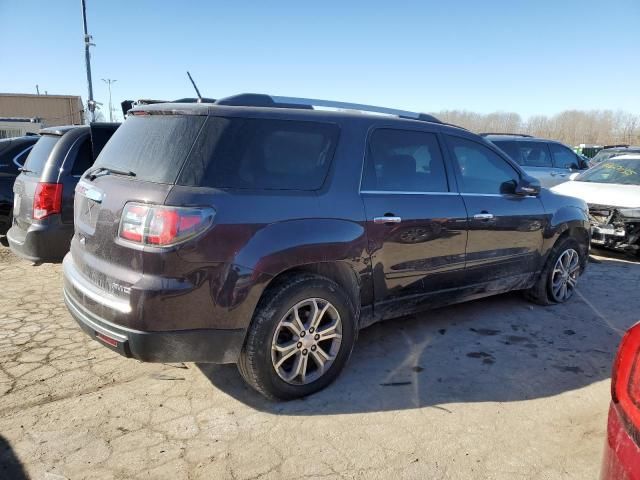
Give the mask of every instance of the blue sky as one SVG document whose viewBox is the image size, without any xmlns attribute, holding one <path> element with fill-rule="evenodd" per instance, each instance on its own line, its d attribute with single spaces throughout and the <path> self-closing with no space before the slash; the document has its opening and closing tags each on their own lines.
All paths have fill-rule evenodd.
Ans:
<svg viewBox="0 0 640 480">
<path fill-rule="evenodd" d="M 184 71 L 190 70 L 203 95 L 216 98 L 242 92 L 261 92 L 279 95 L 324 98 L 422 111 L 463 109 L 480 112 L 515 111 L 524 116 L 555 113 L 567 109 L 620 109 L 640 113 L 640 40 L 637 29 L 640 24 L 640 0 L 541 0 L 383 1 L 211 1 L 87 0 L 89 29 L 97 46 L 91 50 L 95 98 L 107 103 L 107 88 L 100 78 L 118 79 L 113 88 L 114 102 L 127 98 L 176 98 L 194 95 Z M 35 92 L 35 84 L 52 94 L 80 94 L 86 101 L 87 93 L 84 65 L 80 0 L 0 0 L 0 92 Z"/>
</svg>

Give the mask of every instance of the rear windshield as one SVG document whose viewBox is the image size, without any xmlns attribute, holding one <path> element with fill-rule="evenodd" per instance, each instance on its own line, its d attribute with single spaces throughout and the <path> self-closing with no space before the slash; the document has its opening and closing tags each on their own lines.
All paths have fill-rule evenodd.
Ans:
<svg viewBox="0 0 640 480">
<path fill-rule="evenodd" d="M 53 135 L 47 135 L 45 134 L 36 142 L 27 159 L 24 168 L 27 172 L 28 175 L 38 175 L 42 173 L 50 154 L 57 142 L 60 140 L 61 136 Z"/>
<path fill-rule="evenodd" d="M 202 116 L 184 115 L 145 115 L 129 117 L 117 130 L 103 148 L 94 165 L 120 170 L 133 171 L 137 179 L 159 183 L 174 183 L 183 164 L 206 118 Z"/>
<path fill-rule="evenodd" d="M 332 124 L 268 119 L 210 117 L 178 181 L 182 185 L 238 189 L 292 190 L 315 190 L 321 187 L 327 174 L 334 152 L 338 136 L 338 127 Z"/>
</svg>

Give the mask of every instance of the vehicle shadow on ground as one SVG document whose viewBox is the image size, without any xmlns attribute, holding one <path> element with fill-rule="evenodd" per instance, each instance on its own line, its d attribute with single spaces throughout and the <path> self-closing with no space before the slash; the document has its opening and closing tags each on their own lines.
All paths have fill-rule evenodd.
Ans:
<svg viewBox="0 0 640 480">
<path fill-rule="evenodd" d="M 0 478 L 4 479 L 19 480 L 28 480 L 28 477 L 20 461 L 16 456 L 9 442 L 0 434 Z"/>
<path fill-rule="evenodd" d="M 615 255 L 610 258 L 597 258 L 581 281 L 577 295 L 568 304 L 545 307 L 532 305 L 516 292 L 431 311 L 419 315 L 377 324 L 361 332 L 350 361 L 337 381 L 326 389 L 305 399 L 278 403 L 268 401 L 245 385 L 234 365 L 197 365 L 215 387 L 258 410 L 285 415 L 316 415 L 382 411 L 430 407 L 449 411 L 447 404 L 463 402 L 507 402 L 552 396 L 609 378 L 613 358 L 622 332 L 640 318 L 640 300 L 636 292 L 637 279 L 640 275 L 640 264 L 617 259 Z"/>
</svg>

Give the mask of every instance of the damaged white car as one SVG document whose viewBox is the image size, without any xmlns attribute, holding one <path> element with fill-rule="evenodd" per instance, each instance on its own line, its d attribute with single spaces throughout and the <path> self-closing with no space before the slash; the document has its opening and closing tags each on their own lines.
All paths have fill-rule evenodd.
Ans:
<svg viewBox="0 0 640 480">
<path fill-rule="evenodd" d="M 592 245 L 622 250 L 640 256 L 640 155 L 626 155 L 609 159 L 586 171 L 571 177 L 570 181 L 554 186 L 551 190 L 561 194 L 580 198 L 588 203 L 591 223 Z"/>
</svg>

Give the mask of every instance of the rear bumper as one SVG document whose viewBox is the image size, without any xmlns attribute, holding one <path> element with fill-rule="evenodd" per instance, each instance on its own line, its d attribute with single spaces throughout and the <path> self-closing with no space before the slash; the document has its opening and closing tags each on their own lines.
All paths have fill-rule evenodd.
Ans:
<svg viewBox="0 0 640 480">
<path fill-rule="evenodd" d="M 601 473 L 601 480 L 640 480 L 640 448 L 635 442 L 625 427 L 624 420 L 620 415 L 615 405 L 611 403 L 609 411 L 607 435 Z"/>
<path fill-rule="evenodd" d="M 205 328 L 164 331 L 142 331 L 122 326 L 101 317 L 85 306 L 100 301 L 103 308 L 127 313 L 129 306 L 128 302 L 103 292 L 82 279 L 72 264 L 71 258 L 67 257 L 64 262 L 64 300 L 72 316 L 80 326 L 90 337 L 126 357 L 130 357 L 149 362 L 192 362 L 215 363 L 236 363 L 245 338 L 246 329 L 211 329 Z"/>
<path fill-rule="evenodd" d="M 58 221 L 39 224 L 32 224 L 26 231 L 14 224 L 7 233 L 7 238 L 12 252 L 25 259 L 34 262 L 60 262 L 69 249 L 72 236 L 74 231 L 73 224 L 64 224 Z"/>
</svg>

